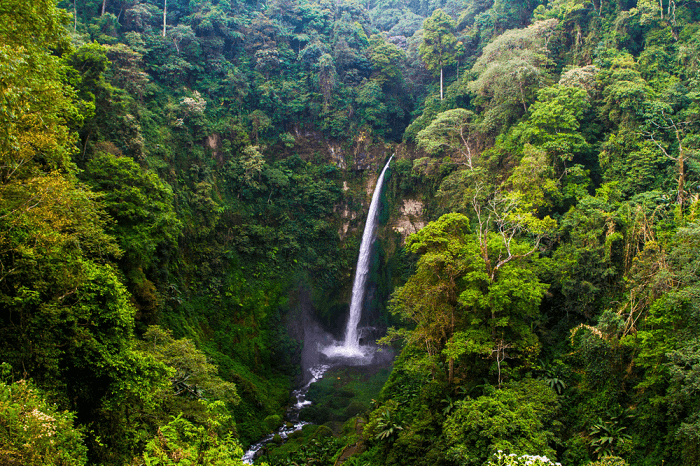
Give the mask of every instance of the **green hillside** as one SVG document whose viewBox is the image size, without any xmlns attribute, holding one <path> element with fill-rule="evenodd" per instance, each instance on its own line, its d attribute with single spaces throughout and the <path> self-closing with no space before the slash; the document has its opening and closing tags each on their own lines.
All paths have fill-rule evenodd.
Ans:
<svg viewBox="0 0 700 466">
<path fill-rule="evenodd" d="M 365 324 L 387 331 L 382 341 L 398 354 L 391 371 L 341 371 L 314 389 L 317 404 L 306 416 L 313 422 L 282 447 L 275 441 L 264 450 L 269 465 L 512 465 L 560 463 L 564 465 L 700 465 L 700 3 L 696 0 L 433 0 L 269 0 L 1 0 L 0 13 L 0 465 L 239 465 L 243 450 L 278 427 L 301 376 L 304 318 L 339 337 L 348 311 L 354 268 L 371 193 L 382 166 L 395 153 L 384 192 Z"/>
</svg>

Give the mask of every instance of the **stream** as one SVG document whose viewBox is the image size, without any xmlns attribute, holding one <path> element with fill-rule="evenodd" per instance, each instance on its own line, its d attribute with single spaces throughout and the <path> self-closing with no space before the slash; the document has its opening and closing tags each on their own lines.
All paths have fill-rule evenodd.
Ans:
<svg viewBox="0 0 700 466">
<path fill-rule="evenodd" d="M 261 448 L 271 441 L 277 434 L 283 439 L 287 439 L 288 435 L 301 429 L 308 422 L 299 421 L 299 412 L 305 407 L 311 405 L 311 402 L 305 399 L 311 385 L 321 379 L 324 373 L 332 367 L 330 364 L 320 364 L 309 369 L 312 378 L 302 387 L 292 392 L 292 394 L 297 400 L 296 404 L 289 407 L 285 415 L 285 422 L 279 429 L 263 438 L 258 442 L 252 445 L 245 453 L 242 458 L 243 462 L 247 464 L 253 464 L 255 457 Z M 293 423 L 292 427 L 287 427 L 287 423 Z"/>
<path fill-rule="evenodd" d="M 365 367 L 368 371 L 372 367 L 389 367 L 393 360 L 393 352 L 389 350 L 378 352 L 378 347 L 373 344 L 360 347 L 361 357 L 344 357 L 336 356 L 332 358 L 326 357 L 322 352 L 317 350 L 317 354 L 322 358 L 308 369 L 309 379 L 302 387 L 292 392 L 292 396 L 297 402 L 290 406 L 285 413 L 283 425 L 254 444 L 246 451 L 242 458 L 243 462 L 252 465 L 261 449 L 278 435 L 285 440 L 294 432 L 301 430 L 303 426 L 310 423 L 299 420 L 301 410 L 313 403 L 305 398 L 312 385 L 322 379 L 329 370 L 345 367 Z"/>
</svg>

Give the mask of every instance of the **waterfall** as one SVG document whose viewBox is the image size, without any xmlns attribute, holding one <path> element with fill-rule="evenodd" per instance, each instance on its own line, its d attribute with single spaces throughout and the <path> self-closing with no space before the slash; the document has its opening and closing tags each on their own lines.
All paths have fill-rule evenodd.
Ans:
<svg viewBox="0 0 700 466">
<path fill-rule="evenodd" d="M 359 344 L 358 326 L 362 311 L 371 256 L 371 246 L 374 241 L 381 194 L 385 173 L 394 155 L 392 155 L 379 176 L 372 198 L 361 243 L 353 286 L 349 318 L 347 324 L 344 343 L 340 346 L 329 346 L 322 351 L 329 357 L 338 356 L 354 357 L 365 355 Z"/>
<path fill-rule="evenodd" d="M 352 292 L 352 298 L 350 306 L 350 312 L 345 335 L 344 347 L 348 349 L 357 351 L 359 348 L 359 336 L 357 331 L 357 327 L 361 316 L 366 287 L 366 282 L 369 271 L 371 246 L 374 241 L 381 194 L 385 173 L 394 155 L 392 155 L 380 174 L 373 194 L 360 248 Z"/>
</svg>

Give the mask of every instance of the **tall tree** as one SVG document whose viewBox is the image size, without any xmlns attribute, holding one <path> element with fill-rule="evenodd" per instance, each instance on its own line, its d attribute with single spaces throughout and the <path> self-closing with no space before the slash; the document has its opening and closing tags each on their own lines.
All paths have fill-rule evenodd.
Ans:
<svg viewBox="0 0 700 466">
<path fill-rule="evenodd" d="M 428 127 L 420 131 L 416 137 L 419 147 L 431 154 L 436 155 L 444 151 L 450 154 L 460 154 L 469 169 L 473 169 L 473 150 L 475 146 L 473 127 L 474 113 L 465 109 L 459 108 L 445 111 L 439 114 Z"/>
<path fill-rule="evenodd" d="M 532 357 L 537 351 L 537 339 L 527 322 L 538 314 L 538 306 L 548 286 L 540 282 L 536 274 L 540 240 L 545 229 L 552 229 L 552 219 L 538 220 L 517 209 L 517 201 L 496 198 L 477 210 L 478 222 L 476 232 L 470 233 L 469 218 L 461 214 L 446 214 L 407 239 L 407 250 L 421 255 L 416 272 L 394 295 L 391 304 L 391 311 L 416 326 L 413 330 L 390 330 L 387 340 L 398 337 L 423 347 L 431 360 L 444 356 L 448 364 L 448 381 L 454 381 L 455 361 L 462 356 L 470 357 L 473 370 L 482 367 L 479 356 L 491 356 L 496 363 L 500 386 L 504 359 L 519 356 L 523 358 Z M 535 237 L 533 243 L 515 239 L 515 234 L 525 229 Z"/>
<path fill-rule="evenodd" d="M 479 77 L 468 86 L 477 95 L 485 110 L 482 124 L 484 132 L 494 132 L 504 125 L 510 124 L 528 110 L 528 105 L 535 100 L 537 90 L 548 81 L 547 67 L 550 62 L 547 46 L 547 39 L 553 32 L 558 22 L 554 18 L 546 21 L 541 21 L 523 29 L 510 30 L 499 36 L 485 47 L 482 54 L 475 63 L 471 70 Z"/>
<path fill-rule="evenodd" d="M 444 96 L 443 88 L 444 76 L 444 67 L 456 64 L 457 40 L 454 34 L 456 23 L 450 16 L 441 9 L 436 9 L 430 17 L 425 20 L 423 24 L 423 41 L 419 48 L 419 52 L 428 69 L 440 75 L 440 95 L 442 100 Z"/>
</svg>

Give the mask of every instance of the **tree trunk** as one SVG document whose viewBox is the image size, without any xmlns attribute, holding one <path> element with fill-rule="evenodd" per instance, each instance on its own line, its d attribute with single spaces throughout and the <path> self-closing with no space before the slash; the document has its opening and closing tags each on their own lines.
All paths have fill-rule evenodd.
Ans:
<svg viewBox="0 0 700 466">
<path fill-rule="evenodd" d="M 443 94 L 443 69 L 441 66 L 440 71 L 440 97 L 442 101 L 444 97 Z"/>
<path fill-rule="evenodd" d="M 102 3 L 101 11 L 101 15 L 102 17 L 105 13 L 106 7 L 106 1 L 108 0 L 103 0 Z"/>
<path fill-rule="evenodd" d="M 163 29 L 162 36 L 165 37 L 166 37 L 166 29 L 167 9 L 167 0 L 164 0 L 163 19 Z"/>
<path fill-rule="evenodd" d="M 450 357 L 449 362 L 449 366 L 448 383 L 450 386 L 453 382 L 454 376 L 454 358 Z M 451 322 L 450 337 L 454 336 L 455 318 L 454 307 L 452 308 L 451 317 Z"/>
<path fill-rule="evenodd" d="M 684 153 L 684 149 L 682 145 L 682 138 L 680 133 L 678 129 L 676 129 L 676 136 L 678 143 L 679 147 L 678 164 L 679 175 L 678 182 L 678 194 L 677 201 L 681 208 L 681 213 L 684 197 L 683 193 L 684 191 L 684 184 L 685 176 L 684 159 L 685 155 Z"/>
<path fill-rule="evenodd" d="M 76 0 L 74 0 L 73 4 L 74 16 L 74 33 L 77 29 L 77 15 Z"/>
<path fill-rule="evenodd" d="M 527 114 L 528 109 L 526 103 L 522 82 L 519 82 L 519 87 L 521 95 L 521 99 L 524 109 L 524 110 Z"/>
</svg>

